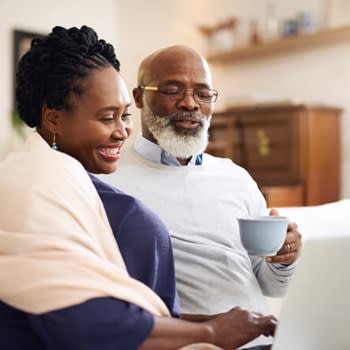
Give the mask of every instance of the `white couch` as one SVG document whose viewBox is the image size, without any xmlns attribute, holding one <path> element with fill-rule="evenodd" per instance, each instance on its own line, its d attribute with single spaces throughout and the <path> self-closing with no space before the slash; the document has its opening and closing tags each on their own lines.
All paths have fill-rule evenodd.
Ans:
<svg viewBox="0 0 350 350">
<path fill-rule="evenodd" d="M 350 235 L 350 199 L 346 199 L 318 206 L 296 207 L 278 208 L 280 215 L 288 216 L 290 220 L 297 223 L 299 230 L 302 234 L 304 240 L 326 237 L 337 235 L 343 236 L 344 235 Z"/>
</svg>

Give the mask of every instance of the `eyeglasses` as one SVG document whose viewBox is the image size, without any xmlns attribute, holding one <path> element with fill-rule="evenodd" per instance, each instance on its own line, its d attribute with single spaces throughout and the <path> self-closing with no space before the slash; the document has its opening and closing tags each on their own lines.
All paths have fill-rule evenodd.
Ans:
<svg viewBox="0 0 350 350">
<path fill-rule="evenodd" d="M 143 85 L 139 85 L 138 88 L 148 91 L 158 92 L 162 96 L 166 98 L 174 100 L 178 100 L 182 99 L 187 91 L 191 91 L 194 99 L 197 103 L 212 103 L 216 102 L 218 95 L 218 91 L 214 89 L 210 89 L 205 87 L 190 89 L 175 85 L 151 86 Z"/>
</svg>

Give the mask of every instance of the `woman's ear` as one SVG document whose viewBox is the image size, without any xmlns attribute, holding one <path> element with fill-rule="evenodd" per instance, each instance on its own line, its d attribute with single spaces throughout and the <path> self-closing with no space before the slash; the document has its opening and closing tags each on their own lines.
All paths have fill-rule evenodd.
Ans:
<svg viewBox="0 0 350 350">
<path fill-rule="evenodd" d="M 45 103 L 42 108 L 42 118 L 41 122 L 42 126 L 43 127 L 48 130 L 52 133 L 60 133 L 60 116 L 59 112 L 55 109 L 49 109 Z"/>
<path fill-rule="evenodd" d="M 143 107 L 143 98 L 142 100 L 143 94 L 143 90 L 139 88 L 134 88 L 133 91 L 133 95 L 135 103 L 136 106 L 140 109 L 144 108 Z"/>
</svg>

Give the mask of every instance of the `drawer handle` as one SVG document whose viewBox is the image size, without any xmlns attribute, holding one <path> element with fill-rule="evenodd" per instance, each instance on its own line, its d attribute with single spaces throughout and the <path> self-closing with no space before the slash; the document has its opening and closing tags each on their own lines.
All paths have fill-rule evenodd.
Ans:
<svg viewBox="0 0 350 350">
<path fill-rule="evenodd" d="M 269 156 L 270 152 L 270 140 L 268 136 L 266 134 L 263 128 L 256 131 L 257 143 L 258 154 L 263 157 L 265 157 Z"/>
</svg>

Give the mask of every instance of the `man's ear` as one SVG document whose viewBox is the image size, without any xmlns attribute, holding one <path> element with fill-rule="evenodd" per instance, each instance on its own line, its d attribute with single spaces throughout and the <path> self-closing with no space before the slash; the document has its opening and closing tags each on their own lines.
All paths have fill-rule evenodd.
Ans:
<svg viewBox="0 0 350 350">
<path fill-rule="evenodd" d="M 41 123 L 43 127 L 53 133 L 60 133 L 60 127 L 61 125 L 60 120 L 60 116 L 59 112 L 55 109 L 49 109 L 45 103 L 42 108 L 42 119 Z"/>
<path fill-rule="evenodd" d="M 135 103 L 135 106 L 136 104 L 137 108 L 142 109 L 143 107 L 144 106 L 142 96 L 143 98 L 143 90 L 139 88 L 134 88 L 133 91 L 133 95 Z"/>
</svg>

